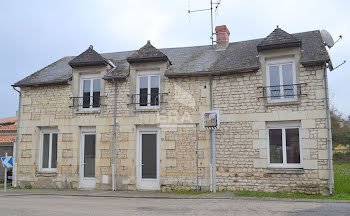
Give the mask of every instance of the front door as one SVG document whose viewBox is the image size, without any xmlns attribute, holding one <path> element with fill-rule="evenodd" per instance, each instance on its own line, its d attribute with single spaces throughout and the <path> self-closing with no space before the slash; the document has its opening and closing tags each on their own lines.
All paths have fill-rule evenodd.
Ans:
<svg viewBox="0 0 350 216">
<path fill-rule="evenodd" d="M 79 187 L 82 188 L 90 189 L 94 189 L 96 185 L 95 172 L 96 140 L 96 134 L 93 130 L 89 129 L 91 130 L 82 130 L 81 137 L 81 146 L 80 167 L 80 182 Z"/>
<path fill-rule="evenodd" d="M 159 151 L 158 134 L 156 129 L 145 129 L 143 130 L 139 130 L 138 135 L 138 166 L 137 173 L 138 171 L 137 180 L 137 188 L 143 190 L 160 190 L 159 181 Z"/>
</svg>

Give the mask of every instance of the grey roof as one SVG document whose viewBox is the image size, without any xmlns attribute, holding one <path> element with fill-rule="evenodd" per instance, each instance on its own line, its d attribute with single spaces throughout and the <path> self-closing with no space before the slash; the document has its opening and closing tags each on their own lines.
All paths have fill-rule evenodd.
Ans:
<svg viewBox="0 0 350 216">
<path fill-rule="evenodd" d="M 217 75 L 234 72 L 240 72 L 257 70 L 260 66 L 258 59 L 258 52 L 257 47 L 265 39 L 258 39 L 254 40 L 244 41 L 230 43 L 226 50 L 218 52 L 214 50 L 212 45 L 174 48 L 159 49 L 159 51 L 166 55 L 172 64 L 165 73 L 168 77 L 181 76 L 203 75 L 211 73 Z M 75 57 L 65 57 L 44 68 L 24 79 L 14 84 L 14 86 L 25 86 L 46 84 L 67 82 L 72 76 L 72 70 L 68 63 Z M 301 63 L 305 65 L 314 64 L 322 64 L 330 60 L 319 31 L 312 31 L 294 34 L 291 35 L 301 41 Z M 100 54 L 104 58 L 110 60 L 117 66 L 105 76 L 104 79 L 123 78 L 128 77 L 129 71 L 129 63 L 126 59 L 135 53 L 135 51 L 128 51 L 124 52 L 119 52 Z"/>
<path fill-rule="evenodd" d="M 98 53 L 94 50 L 93 51 L 93 47 L 90 45 L 88 49 L 79 55 L 69 62 L 69 65 L 72 67 L 86 66 L 99 65 L 107 65 L 108 63 L 109 62 Z"/>
<path fill-rule="evenodd" d="M 151 44 L 149 40 L 148 40 L 146 45 L 145 45 L 128 57 L 127 60 L 130 63 L 137 62 L 156 61 L 168 61 L 168 57 L 163 53 L 152 45 Z"/>
<path fill-rule="evenodd" d="M 280 48 L 296 46 L 299 47 L 301 46 L 301 40 L 294 36 L 288 33 L 281 29 L 282 28 L 277 27 L 274 31 L 267 36 L 257 47 L 258 51 Z"/>
</svg>

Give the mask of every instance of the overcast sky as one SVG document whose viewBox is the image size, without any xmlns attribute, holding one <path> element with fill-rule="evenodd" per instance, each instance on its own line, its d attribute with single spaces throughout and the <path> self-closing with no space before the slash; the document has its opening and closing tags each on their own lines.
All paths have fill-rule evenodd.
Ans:
<svg viewBox="0 0 350 216">
<path fill-rule="evenodd" d="M 187 10 L 204 9 L 209 7 L 209 0 L 147 0 L 75 1 L 71 0 L 49 1 L 11 1 L 1 0 L 0 7 L 0 72 L 1 76 L 0 81 L 0 118 L 14 116 L 18 107 L 18 93 L 13 90 L 11 85 L 62 57 L 77 55 L 87 49 L 91 43 L 99 53 L 121 51 L 138 49 L 145 44 L 148 39 L 158 48 L 201 45 L 210 45 L 210 12 L 200 12 L 189 15 Z M 331 102 L 336 108 L 347 115 L 350 115 L 350 13 L 350 5 L 349 1 L 295 0 L 285 1 L 269 0 L 223 0 L 214 18 L 214 25 L 226 24 L 231 32 L 230 42 L 239 41 L 265 37 L 274 30 L 277 25 L 289 33 L 326 29 L 330 32 L 335 40 L 342 34 L 344 38 L 331 49 L 330 54 L 335 67 L 345 59 L 349 62 L 336 70 L 329 73 L 329 82 Z"/>
</svg>

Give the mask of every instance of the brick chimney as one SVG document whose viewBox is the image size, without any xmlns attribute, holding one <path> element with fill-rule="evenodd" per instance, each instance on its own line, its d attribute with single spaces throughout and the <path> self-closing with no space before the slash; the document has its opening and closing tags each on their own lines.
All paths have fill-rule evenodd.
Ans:
<svg viewBox="0 0 350 216">
<path fill-rule="evenodd" d="M 221 51 L 226 50 L 229 44 L 229 40 L 230 32 L 225 24 L 220 26 L 216 26 L 215 28 L 216 36 L 216 46 L 215 44 L 216 51 Z"/>
</svg>

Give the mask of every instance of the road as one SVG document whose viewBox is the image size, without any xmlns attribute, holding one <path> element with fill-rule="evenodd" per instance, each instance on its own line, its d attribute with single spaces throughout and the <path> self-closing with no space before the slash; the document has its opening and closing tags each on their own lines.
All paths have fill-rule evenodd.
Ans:
<svg viewBox="0 0 350 216">
<path fill-rule="evenodd" d="M 51 215 L 63 216 L 73 215 L 71 216 L 82 215 L 87 216 L 116 215 L 240 215 L 250 215 L 248 216 L 257 215 L 261 216 L 270 215 L 315 215 L 319 216 L 324 215 L 350 215 L 350 203 L 318 202 L 307 202 L 279 200 L 243 199 L 164 199 L 142 198 L 97 197 L 59 196 L 43 195 L 28 195 L 24 196 L 6 196 L 0 197 L 0 215 L 23 216 L 29 215 L 46 216 Z"/>
</svg>

